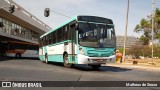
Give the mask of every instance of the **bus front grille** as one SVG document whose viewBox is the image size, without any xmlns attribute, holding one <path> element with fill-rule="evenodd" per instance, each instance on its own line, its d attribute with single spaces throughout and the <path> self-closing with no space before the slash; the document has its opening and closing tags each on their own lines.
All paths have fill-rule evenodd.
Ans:
<svg viewBox="0 0 160 90">
<path fill-rule="evenodd" d="M 110 53 L 108 52 L 97 52 L 93 53 L 94 52 L 90 53 L 87 53 L 88 56 L 93 57 L 109 57 L 110 55 Z"/>
</svg>

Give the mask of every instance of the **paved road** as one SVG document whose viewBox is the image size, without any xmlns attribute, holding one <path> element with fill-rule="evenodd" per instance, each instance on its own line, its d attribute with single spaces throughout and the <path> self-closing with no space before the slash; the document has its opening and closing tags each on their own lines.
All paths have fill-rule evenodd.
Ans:
<svg viewBox="0 0 160 90">
<path fill-rule="evenodd" d="M 86 65 L 85 66 L 79 65 L 77 65 L 72 68 L 66 68 L 62 66 L 62 64 L 53 63 L 47 64 L 44 63 L 38 60 L 32 59 L 7 59 L 5 60 L 1 60 L 0 63 L 0 81 L 160 81 L 160 72 L 158 71 L 147 71 L 142 69 L 117 67 L 118 66 L 115 67 L 114 65 L 110 66 L 103 66 L 98 69 L 99 70 L 94 70 L 90 67 Z M 115 90 L 128 90 L 126 89 L 135 90 L 160 90 L 160 88 L 150 87 L 139 87 L 141 88 L 135 87 L 129 87 L 131 88 L 123 87 L 63 87 L 59 88 L 54 87 L 56 88 L 47 88 L 48 89 L 57 90 L 104 90 L 108 89 Z M 17 90 L 17 88 L 5 88 L 0 88 L 0 90 Z M 31 88 L 35 90 L 47 89 L 46 88 Z M 18 88 L 24 90 L 28 88 Z"/>
</svg>

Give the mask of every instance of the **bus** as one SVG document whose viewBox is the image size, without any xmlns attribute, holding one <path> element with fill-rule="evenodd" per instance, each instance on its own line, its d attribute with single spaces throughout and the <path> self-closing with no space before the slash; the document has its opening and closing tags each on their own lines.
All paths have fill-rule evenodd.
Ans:
<svg viewBox="0 0 160 90">
<path fill-rule="evenodd" d="M 115 63 L 116 58 L 115 54 L 116 46 L 116 38 L 113 21 L 111 19 L 95 16 L 86 16 L 82 15 L 80 16 L 76 16 L 63 23 L 59 26 L 47 32 L 41 36 L 40 37 L 40 41 L 39 56 L 40 60 L 46 62 L 46 63 L 51 62 L 60 62 L 64 64 L 64 66 L 70 68 L 72 65 L 77 64 L 87 64 L 91 66 L 96 69 L 100 67 L 102 63 L 103 64 L 110 63 Z"/>
<path fill-rule="evenodd" d="M 39 44 L 29 43 L 29 42 L 15 41 L 8 41 L 7 44 L 6 56 L 11 57 L 19 58 L 23 57 L 32 58 L 38 58 L 39 56 L 38 52 L 39 48 Z"/>
</svg>

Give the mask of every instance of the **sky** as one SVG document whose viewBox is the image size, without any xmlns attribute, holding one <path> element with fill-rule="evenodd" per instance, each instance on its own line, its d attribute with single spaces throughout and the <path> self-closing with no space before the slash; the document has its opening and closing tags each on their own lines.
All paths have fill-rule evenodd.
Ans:
<svg viewBox="0 0 160 90">
<path fill-rule="evenodd" d="M 50 12 L 50 16 L 49 17 L 45 17 L 44 14 L 44 10 L 45 8 L 49 8 L 54 11 L 60 13 L 64 14 L 70 17 L 72 17 L 78 15 L 87 15 L 98 16 L 112 19 L 114 23 L 115 27 L 116 35 L 125 35 L 126 20 L 127 2 L 129 0 L 12 0 L 21 6 L 39 19 L 41 20 L 52 28 L 54 28 L 56 27 L 67 20 L 68 20 L 68 18 L 61 15 L 57 14 L 53 12 Z M 142 33 L 137 33 L 133 32 L 136 25 L 140 22 L 142 18 L 147 18 L 147 15 L 151 14 L 152 10 L 152 0 L 130 0 L 129 9 L 128 24 L 128 28 L 127 35 L 130 36 L 140 37 Z M 155 6 L 156 8 L 160 8 L 160 0 L 155 0 Z"/>
</svg>

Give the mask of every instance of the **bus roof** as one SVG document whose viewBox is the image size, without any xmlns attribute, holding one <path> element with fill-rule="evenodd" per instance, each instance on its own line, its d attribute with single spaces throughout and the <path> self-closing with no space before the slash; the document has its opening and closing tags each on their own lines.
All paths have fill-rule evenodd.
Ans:
<svg viewBox="0 0 160 90">
<path fill-rule="evenodd" d="M 40 36 L 40 38 L 41 38 L 47 35 L 56 30 L 69 23 L 75 20 L 76 18 L 77 20 L 77 16 L 75 16 L 71 18 L 65 22 L 53 29 Z"/>
<path fill-rule="evenodd" d="M 77 19 L 78 16 L 75 16 L 71 18 L 65 22 L 53 29 L 40 36 L 40 38 L 41 38 L 47 35 L 56 30 L 69 23 Z M 93 17 L 103 18 L 100 20 L 105 19 L 107 19 L 111 21 L 110 23 L 113 24 L 112 20 L 110 19 L 97 16 L 90 16 Z M 81 16 L 89 16 L 87 15 L 78 15 Z M 93 22 L 94 22 L 94 21 L 93 20 Z M 107 21 L 107 23 L 108 23 L 108 22 Z"/>
</svg>

